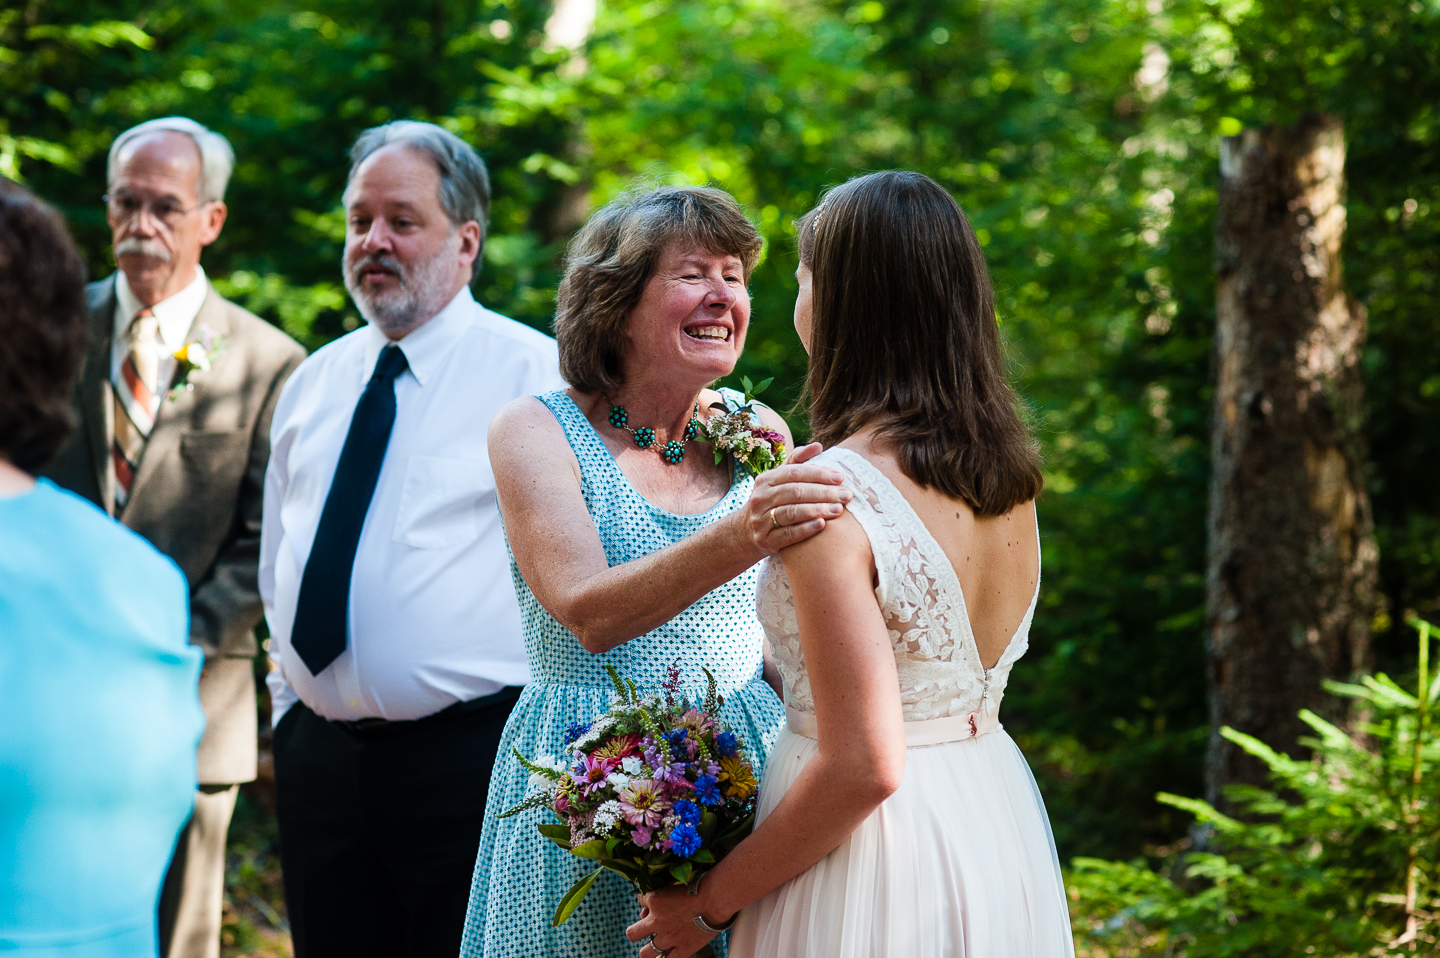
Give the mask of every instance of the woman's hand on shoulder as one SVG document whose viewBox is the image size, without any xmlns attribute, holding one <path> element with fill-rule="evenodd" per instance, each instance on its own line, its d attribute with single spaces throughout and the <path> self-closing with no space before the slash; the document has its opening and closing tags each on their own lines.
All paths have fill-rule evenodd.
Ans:
<svg viewBox="0 0 1440 958">
<path fill-rule="evenodd" d="M 826 521 L 840 516 L 854 494 L 843 486 L 844 475 L 836 468 L 808 463 L 824 449 L 819 443 L 812 443 L 793 450 L 785 464 L 758 475 L 746 511 L 746 525 L 753 543 L 762 553 L 769 555 L 816 535 L 825 528 Z M 769 408 L 757 403 L 756 409 L 764 425 L 782 434 L 788 446 L 792 441 L 789 427 L 779 415 Z"/>
</svg>

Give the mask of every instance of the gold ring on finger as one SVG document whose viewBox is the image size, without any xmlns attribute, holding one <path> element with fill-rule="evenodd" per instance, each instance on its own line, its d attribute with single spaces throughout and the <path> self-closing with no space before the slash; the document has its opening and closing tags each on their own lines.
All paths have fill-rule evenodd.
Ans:
<svg viewBox="0 0 1440 958">
<path fill-rule="evenodd" d="M 776 516 L 776 511 L 773 507 L 769 512 L 769 517 L 772 528 L 778 530 L 782 528 L 782 524 L 778 520 Z"/>
</svg>

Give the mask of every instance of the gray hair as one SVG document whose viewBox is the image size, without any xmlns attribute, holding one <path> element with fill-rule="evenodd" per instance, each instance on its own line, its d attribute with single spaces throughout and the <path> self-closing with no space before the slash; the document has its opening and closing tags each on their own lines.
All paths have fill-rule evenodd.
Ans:
<svg viewBox="0 0 1440 958">
<path fill-rule="evenodd" d="M 201 156 L 201 172 L 198 196 L 203 203 L 222 201 L 235 163 L 235 153 L 225 137 L 188 118 L 175 116 L 151 120 L 130 128 L 116 137 L 110 149 L 107 164 L 107 184 L 114 185 L 128 144 L 145 135 L 161 132 L 174 132 L 189 136 L 195 143 Z"/>
<path fill-rule="evenodd" d="M 451 132 L 431 123 L 406 120 L 400 120 L 365 130 L 357 139 L 350 152 L 352 163 L 347 179 L 346 191 L 360 165 L 372 154 L 386 146 L 397 144 L 425 153 L 437 164 L 440 177 L 439 200 L 453 227 L 473 220 L 480 225 L 480 243 L 483 248 L 491 196 L 488 173 L 484 162 L 473 148 Z"/>
</svg>

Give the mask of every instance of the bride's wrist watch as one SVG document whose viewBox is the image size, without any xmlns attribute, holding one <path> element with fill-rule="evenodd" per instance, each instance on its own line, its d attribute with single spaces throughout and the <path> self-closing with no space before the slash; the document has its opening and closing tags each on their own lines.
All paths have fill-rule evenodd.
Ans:
<svg viewBox="0 0 1440 958">
<path fill-rule="evenodd" d="M 702 914 L 696 914 L 693 919 L 696 926 L 708 934 L 718 934 L 732 927 L 736 916 L 732 916 L 730 920 L 719 927 L 711 926 L 704 918 Z M 701 881 L 707 872 L 703 872 L 698 874 L 687 883 L 687 895 L 692 896 L 698 895 Z"/>
</svg>

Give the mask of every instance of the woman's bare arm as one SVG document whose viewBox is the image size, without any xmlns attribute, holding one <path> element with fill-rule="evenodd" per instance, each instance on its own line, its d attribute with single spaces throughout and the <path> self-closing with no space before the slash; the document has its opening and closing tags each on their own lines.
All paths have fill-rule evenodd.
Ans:
<svg viewBox="0 0 1440 958">
<path fill-rule="evenodd" d="M 690 897 L 683 888 L 668 889 L 640 898 L 649 913 L 626 932 L 633 941 L 654 933 L 657 949 L 672 949 L 671 958 L 691 955 L 710 938 L 691 921 L 698 912 L 713 926 L 723 925 L 741 908 L 761 898 L 809 868 L 833 851 L 899 786 L 904 773 L 906 748 L 897 674 L 889 635 L 873 592 L 874 565 L 869 542 L 857 521 L 848 515 L 829 523 L 824 532 L 781 553 L 792 587 L 804 655 L 814 700 L 818 729 L 818 749 L 770 816 L 703 879 L 698 896 Z"/>
<path fill-rule="evenodd" d="M 794 458 L 798 461 L 759 476 L 747 508 L 726 516 L 676 544 L 646 556 L 611 567 L 584 501 L 578 463 L 557 420 L 543 404 L 528 396 L 505 405 L 489 426 L 489 452 L 507 535 L 518 569 L 541 604 L 593 654 L 608 651 L 669 621 L 707 593 L 734 578 L 765 556 L 821 531 L 827 517 L 838 515 L 851 494 L 840 486 L 841 474 L 832 468 L 798 464 L 819 452 L 818 447 Z M 772 507 L 784 525 L 777 531 L 769 520 Z"/>
</svg>

